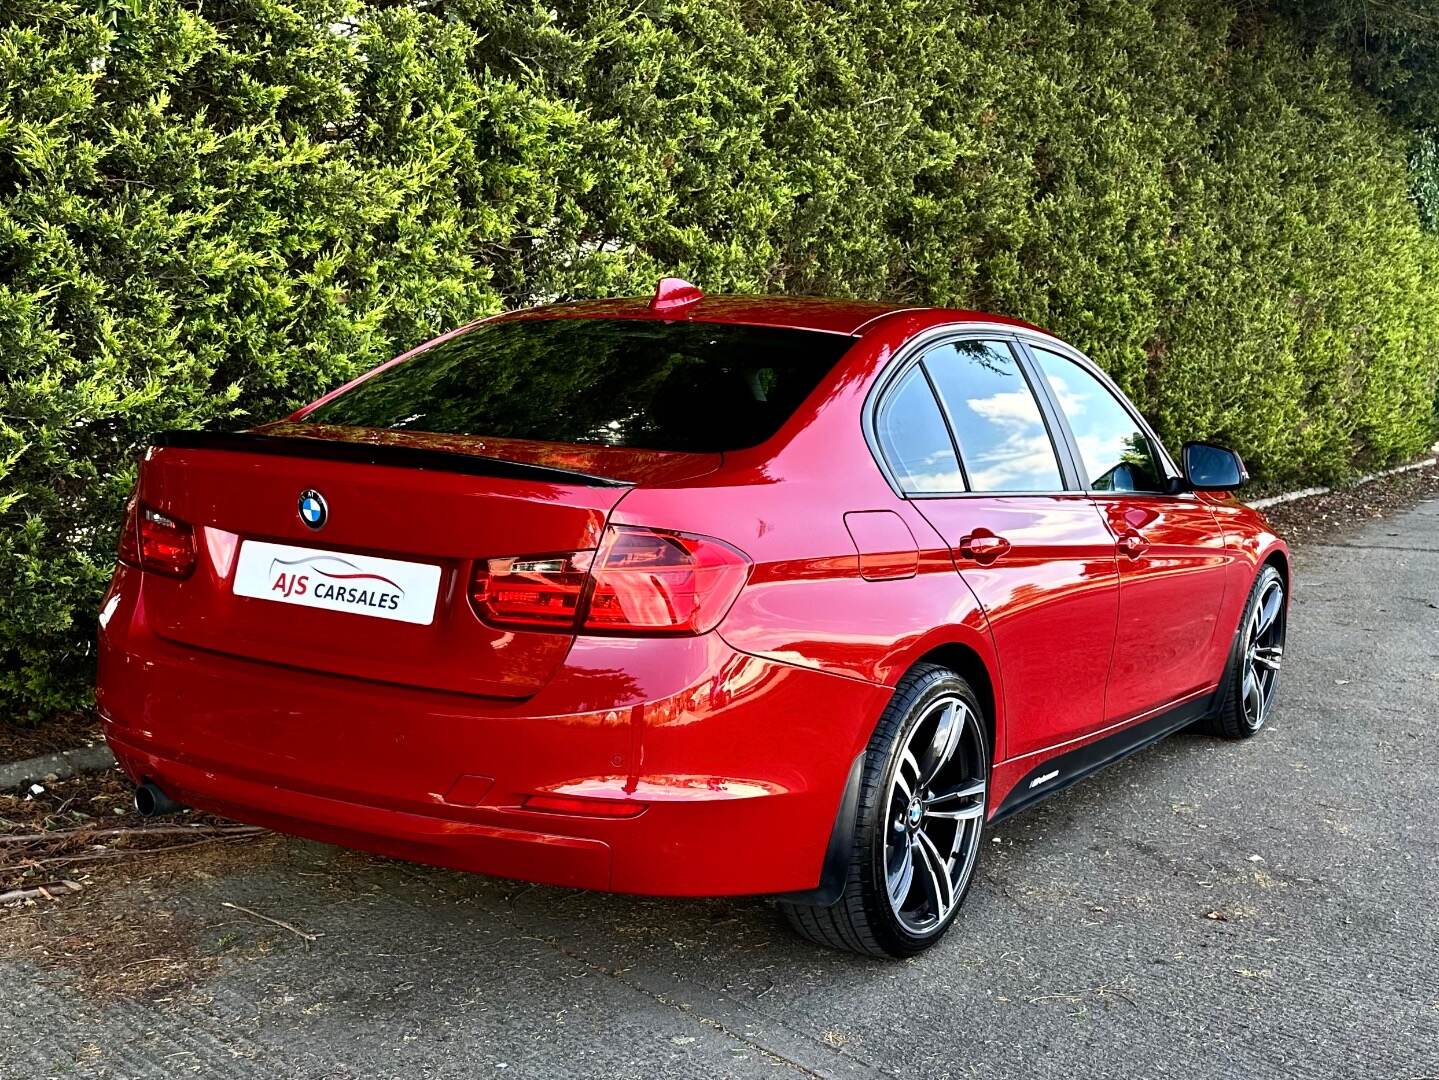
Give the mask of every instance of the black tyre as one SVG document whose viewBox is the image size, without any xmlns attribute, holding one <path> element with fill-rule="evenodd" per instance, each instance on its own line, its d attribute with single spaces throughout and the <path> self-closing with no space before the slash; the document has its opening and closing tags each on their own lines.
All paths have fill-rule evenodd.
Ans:
<svg viewBox="0 0 1439 1080">
<path fill-rule="evenodd" d="M 1287 608 L 1283 575 L 1271 564 L 1265 564 L 1254 582 L 1240 623 L 1225 676 L 1220 687 L 1216 713 L 1203 723 L 1204 729 L 1212 734 L 1231 739 L 1249 738 L 1260 730 L 1271 714 L 1276 696 L 1287 628 Z"/>
<path fill-rule="evenodd" d="M 985 821 L 991 759 L 980 702 L 966 681 L 946 668 L 923 663 L 904 675 L 880 720 L 865 755 L 858 810 L 843 896 L 829 907 L 782 901 L 780 905 L 792 926 L 804 937 L 825 946 L 881 957 L 909 957 L 933 945 L 951 925 L 975 875 Z"/>
</svg>

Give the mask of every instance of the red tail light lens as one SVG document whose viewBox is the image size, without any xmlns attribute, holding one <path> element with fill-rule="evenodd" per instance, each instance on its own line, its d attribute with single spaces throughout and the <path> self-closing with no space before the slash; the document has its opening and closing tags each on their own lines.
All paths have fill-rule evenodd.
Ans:
<svg viewBox="0 0 1439 1080">
<path fill-rule="evenodd" d="M 481 619 L 498 626 L 569 629 L 575 627 L 593 551 L 536 557 L 488 559 L 477 563 L 471 583 L 471 600 Z"/>
<path fill-rule="evenodd" d="M 722 619 L 748 578 L 749 559 L 723 542 L 709 538 L 647 529 L 612 527 L 608 530 L 592 571 L 593 585 L 583 625 L 585 629 L 629 633 L 701 634 L 713 628 Z"/>
<path fill-rule="evenodd" d="M 148 506 L 133 498 L 128 506 L 119 544 L 118 557 L 121 562 L 146 571 L 176 578 L 186 578 L 193 571 L 196 559 L 193 529 L 187 524 Z"/>
<path fill-rule="evenodd" d="M 577 629 L 620 634 L 695 634 L 707 632 L 720 622 L 747 579 L 751 565 L 745 556 L 720 540 L 686 534 L 632 527 L 610 527 L 598 551 L 543 556 L 488 559 L 476 564 L 470 592 L 475 611 L 489 624 L 540 629 Z"/>
<path fill-rule="evenodd" d="M 136 568 L 140 567 L 140 557 L 138 523 L 138 499 L 132 497 L 126 505 L 124 522 L 120 533 L 117 556 L 120 562 Z"/>
</svg>

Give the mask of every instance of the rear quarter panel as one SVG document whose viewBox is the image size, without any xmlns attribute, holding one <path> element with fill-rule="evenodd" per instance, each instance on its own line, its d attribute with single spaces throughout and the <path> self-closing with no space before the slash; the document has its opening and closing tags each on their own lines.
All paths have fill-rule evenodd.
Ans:
<svg viewBox="0 0 1439 1080">
<path fill-rule="evenodd" d="M 726 455 L 725 466 L 715 475 L 681 485 L 645 485 L 627 494 L 611 515 L 612 523 L 655 526 L 715 536 L 741 549 L 754 563 L 750 580 L 718 628 L 725 641 L 743 652 L 872 684 L 892 686 L 917 659 L 939 646 L 960 643 L 976 653 L 993 676 L 997 671 L 984 612 L 958 573 L 947 545 L 920 512 L 893 492 L 879 470 L 862 436 L 861 411 L 873 375 L 889 358 L 898 342 L 880 334 L 875 340 L 861 339 L 776 437 L 759 448 Z M 872 553 L 865 573 L 855 537 L 844 516 L 866 511 L 897 515 L 913 538 L 911 552 Z M 875 580 L 874 565 L 913 564 L 912 575 Z M 847 735 L 856 753 L 868 741 L 871 726 Z"/>
</svg>

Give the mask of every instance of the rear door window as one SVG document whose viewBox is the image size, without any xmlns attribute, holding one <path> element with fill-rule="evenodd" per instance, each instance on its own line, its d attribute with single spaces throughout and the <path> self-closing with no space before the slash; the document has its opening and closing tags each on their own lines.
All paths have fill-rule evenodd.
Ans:
<svg viewBox="0 0 1439 1080">
<path fill-rule="evenodd" d="M 953 444 L 939 406 L 922 369 L 916 364 L 908 370 L 884 399 L 876 420 L 876 432 L 881 452 L 901 490 L 912 493 L 960 492 L 966 489 Z"/>
<path fill-rule="evenodd" d="M 409 360 L 377 374 L 307 414 L 311 423 L 691 452 L 719 452 L 755 446 L 775 434 L 854 342 L 852 337 L 806 330 L 696 322 L 577 318 L 517 320 L 483 324 L 421 352 Z"/>
<path fill-rule="evenodd" d="M 999 342 L 965 340 L 942 345 L 926 353 L 922 361 L 949 416 L 971 492 L 1055 492 L 1064 489 L 1056 448 L 1029 383 L 1009 345 Z"/>
</svg>

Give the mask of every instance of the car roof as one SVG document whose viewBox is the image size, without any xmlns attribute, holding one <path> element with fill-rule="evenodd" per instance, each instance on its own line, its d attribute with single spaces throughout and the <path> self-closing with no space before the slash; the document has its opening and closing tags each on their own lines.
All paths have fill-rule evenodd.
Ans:
<svg viewBox="0 0 1439 1080">
<path fill-rule="evenodd" d="M 1028 323 L 976 310 L 929 307 L 835 298 L 778 296 L 709 295 L 679 308 L 659 311 L 652 309 L 649 298 L 626 298 L 554 304 L 510 312 L 496 317 L 493 322 L 573 318 L 631 318 L 672 322 L 691 321 L 780 327 L 856 336 L 872 324 L 896 313 L 907 313 L 923 326 L 960 322 L 1000 323 L 1039 330 Z"/>
</svg>

